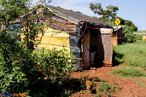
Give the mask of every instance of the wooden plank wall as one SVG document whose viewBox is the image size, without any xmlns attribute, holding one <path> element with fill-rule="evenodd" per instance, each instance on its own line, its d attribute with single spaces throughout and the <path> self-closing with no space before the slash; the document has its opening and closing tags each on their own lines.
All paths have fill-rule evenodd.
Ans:
<svg viewBox="0 0 146 97">
<path fill-rule="evenodd" d="M 104 28 L 102 29 L 101 30 L 101 34 L 102 40 L 104 51 L 104 61 L 103 62 L 104 66 L 106 66 L 111 67 L 112 65 L 113 49 L 112 38 L 112 34 L 113 30 L 111 29 L 110 29 L 106 28 L 108 29 Z"/>
<path fill-rule="evenodd" d="M 123 28 L 122 27 L 113 32 L 112 36 L 113 46 L 118 46 L 116 45 L 122 44 L 124 35 L 123 32 Z"/>
<path fill-rule="evenodd" d="M 118 44 L 118 39 L 117 32 L 116 32 L 112 34 L 112 38 L 113 46 L 117 46 Z"/>
<path fill-rule="evenodd" d="M 123 32 L 123 28 L 120 28 L 117 33 L 117 36 L 118 40 L 117 38 L 118 44 L 117 42 L 118 46 L 120 44 L 122 44 L 124 35 Z"/>
<path fill-rule="evenodd" d="M 64 31 L 72 32 L 75 31 L 76 27 L 76 24 L 73 23 L 65 19 L 58 16 L 53 16 L 55 17 L 49 18 L 45 20 L 49 26 L 57 30 Z"/>
</svg>

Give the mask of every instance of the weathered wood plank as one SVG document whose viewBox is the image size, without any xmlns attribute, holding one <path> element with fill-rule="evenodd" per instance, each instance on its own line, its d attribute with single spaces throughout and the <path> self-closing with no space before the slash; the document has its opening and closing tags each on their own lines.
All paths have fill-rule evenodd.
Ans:
<svg viewBox="0 0 146 97">
<path fill-rule="evenodd" d="M 113 30 L 111 29 L 110 29 L 106 28 L 108 29 L 104 28 L 102 30 L 101 28 L 102 40 L 104 51 L 104 59 L 103 63 L 106 67 L 107 66 L 111 67 L 112 66 L 112 62 L 113 50 L 112 38 L 112 34 Z"/>
<path fill-rule="evenodd" d="M 85 32 L 83 36 L 83 69 L 89 69 L 90 67 L 90 50 L 89 52 L 90 48 L 90 33 L 89 32 Z"/>
</svg>

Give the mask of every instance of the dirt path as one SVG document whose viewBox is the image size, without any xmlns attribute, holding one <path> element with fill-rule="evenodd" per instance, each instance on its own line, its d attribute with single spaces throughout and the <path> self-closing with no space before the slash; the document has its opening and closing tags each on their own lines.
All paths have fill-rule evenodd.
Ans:
<svg viewBox="0 0 146 97">
<path fill-rule="evenodd" d="M 116 92 L 111 96 L 114 97 L 146 97 L 146 78 L 126 78 L 113 75 L 111 72 L 113 68 L 114 67 L 104 67 L 100 68 L 95 69 L 97 68 L 95 68 L 90 70 L 86 70 L 81 72 L 76 72 L 72 73 L 72 77 L 75 78 L 79 78 L 87 76 L 89 76 L 89 78 L 99 78 L 111 84 L 117 84 L 120 88 L 121 86 L 121 90 L 117 92 Z M 76 97 L 93 97 L 96 96 L 87 92 L 84 93 L 84 95 L 80 95 L 80 92 L 74 94 L 71 96 Z M 105 97 L 107 96 L 102 96 Z M 114 68 L 116 68 L 115 66 Z"/>
</svg>

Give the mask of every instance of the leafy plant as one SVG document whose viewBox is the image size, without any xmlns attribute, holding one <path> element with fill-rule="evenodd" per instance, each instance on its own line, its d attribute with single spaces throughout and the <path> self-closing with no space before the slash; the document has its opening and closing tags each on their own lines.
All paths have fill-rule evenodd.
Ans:
<svg viewBox="0 0 146 97">
<path fill-rule="evenodd" d="M 46 97 L 50 96 L 49 93 L 53 94 L 53 96 L 59 96 L 62 92 L 67 94 L 68 91 L 62 90 L 63 83 L 68 79 L 70 75 L 70 71 L 72 67 L 70 64 L 71 63 L 70 56 L 67 55 L 63 50 L 59 51 L 55 50 L 48 50 L 34 51 L 34 49 L 37 44 L 37 40 L 36 40 L 38 33 L 42 33 L 43 35 L 43 24 L 35 20 L 42 14 L 36 14 L 36 10 L 29 9 L 27 5 L 29 0 L 1 0 L 0 3 L 0 57 L 0 92 L 7 93 L 25 93 L 34 97 Z M 15 30 L 12 28 L 14 27 L 13 23 L 16 23 L 16 20 L 21 16 L 22 21 L 19 22 L 20 27 Z M 22 34 L 23 32 L 24 38 L 24 43 L 20 42 L 20 36 L 18 35 Z M 48 8 L 44 9 L 45 13 L 44 12 L 45 16 L 52 16 L 52 14 L 47 13 L 47 9 Z M 38 0 L 43 3 L 47 1 L 48 0 Z M 31 12 L 27 14 L 26 15 L 27 12 Z M 52 91 L 48 93 L 49 90 Z M 56 90 L 58 92 L 56 95 Z"/>
<path fill-rule="evenodd" d="M 34 51 L 33 55 L 35 59 L 35 61 L 37 64 L 37 69 L 41 72 L 43 73 L 44 77 L 45 78 L 46 78 L 52 81 L 52 83 L 53 83 L 57 82 L 61 84 L 62 82 L 62 81 L 66 80 L 69 76 L 69 73 L 72 68 L 71 63 L 70 57 L 68 53 L 67 55 L 64 50 L 58 50 L 54 49 L 50 50 L 43 50 L 45 49 L 38 51 Z"/>
<path fill-rule="evenodd" d="M 0 91 L 5 91 L 14 92 L 12 91 L 18 92 L 25 91 L 25 86 L 27 86 L 27 80 L 25 72 L 22 69 L 23 66 L 30 62 L 28 57 L 27 57 L 29 53 L 25 52 L 25 50 L 21 48 L 20 49 L 19 42 L 17 40 L 17 35 L 16 35 L 10 31 L 6 29 L 4 33 L 0 33 L 0 62 L 1 60 L 0 67 L 0 85 Z M 18 87 L 22 87 L 20 88 L 18 90 Z M 24 57 L 25 55 L 25 59 Z"/>
<path fill-rule="evenodd" d="M 132 43 L 137 41 L 137 34 L 134 33 L 133 30 L 131 30 L 130 26 L 125 26 L 123 33 L 124 33 L 124 37 L 123 41 L 126 43 Z"/>
</svg>

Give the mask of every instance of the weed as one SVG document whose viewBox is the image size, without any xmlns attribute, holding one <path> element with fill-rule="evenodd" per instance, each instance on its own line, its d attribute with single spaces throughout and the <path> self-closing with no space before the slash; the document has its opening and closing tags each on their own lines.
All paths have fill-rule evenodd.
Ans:
<svg viewBox="0 0 146 97">
<path fill-rule="evenodd" d="M 101 93 L 107 95 L 109 97 L 111 96 L 111 92 L 113 90 L 113 87 L 106 82 L 101 82 L 100 85 L 97 87 L 96 91 L 97 91 L 97 93 Z M 98 95 L 98 94 L 97 95 Z M 97 97 L 98 97 L 98 96 Z"/>
</svg>

